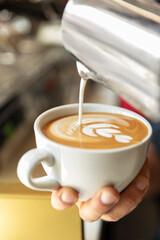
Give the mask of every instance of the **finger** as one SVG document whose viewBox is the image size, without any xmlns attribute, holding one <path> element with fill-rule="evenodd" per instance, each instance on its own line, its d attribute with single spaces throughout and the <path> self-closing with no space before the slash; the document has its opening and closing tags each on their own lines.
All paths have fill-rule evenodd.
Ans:
<svg viewBox="0 0 160 240">
<path fill-rule="evenodd" d="M 141 175 L 148 177 L 146 178 L 150 179 L 150 173 L 149 168 L 150 170 L 149 163 L 149 159 L 147 158 L 140 172 L 140 174 L 143 174 Z"/>
<path fill-rule="evenodd" d="M 52 193 L 51 199 L 51 203 L 54 209 L 55 208 L 57 210 L 64 210 L 72 206 L 77 202 L 78 198 L 78 193 L 74 190 L 70 188 L 66 187 L 64 187 Z"/>
<path fill-rule="evenodd" d="M 111 209 L 119 200 L 120 196 L 119 194 L 114 188 L 110 187 L 106 187 L 102 189 L 101 189 L 93 198 L 85 202 L 77 202 L 77 204 L 79 208 L 79 213 L 82 219 L 86 221 L 91 222 L 98 220 L 103 214 Z"/>
<path fill-rule="evenodd" d="M 149 187 L 149 165 L 147 160 L 139 174 L 126 190 L 123 192 L 122 192 L 120 200 L 112 209 L 112 210 L 105 214 L 101 217 L 104 221 L 117 221 L 123 217 L 128 214 L 134 209 L 135 209 L 137 205 L 141 202 L 142 199 Z"/>
</svg>

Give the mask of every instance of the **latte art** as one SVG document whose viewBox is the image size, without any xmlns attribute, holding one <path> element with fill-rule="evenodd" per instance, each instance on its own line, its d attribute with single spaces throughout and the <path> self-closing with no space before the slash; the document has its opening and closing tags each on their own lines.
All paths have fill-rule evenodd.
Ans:
<svg viewBox="0 0 160 240">
<path fill-rule="evenodd" d="M 115 140 L 119 142 L 126 142 L 126 143 L 130 142 L 133 138 L 130 136 L 124 135 L 120 135 L 121 131 L 113 128 L 119 128 L 118 126 L 109 124 L 102 124 L 98 123 L 100 124 L 92 124 L 83 128 L 82 131 L 85 134 L 89 136 L 95 137 L 102 136 L 108 138 L 115 137 Z M 94 131 L 95 129 L 95 133 Z"/>
<path fill-rule="evenodd" d="M 55 142 L 70 146 L 82 148 L 107 149 L 123 147 L 137 143 L 147 136 L 148 130 L 146 126 L 140 121 L 136 119 L 119 114 L 107 113 L 83 113 L 82 123 L 79 127 L 78 119 L 78 115 L 72 115 L 60 118 L 52 121 L 45 125 L 43 129 L 43 133 L 49 138 Z"/>
</svg>

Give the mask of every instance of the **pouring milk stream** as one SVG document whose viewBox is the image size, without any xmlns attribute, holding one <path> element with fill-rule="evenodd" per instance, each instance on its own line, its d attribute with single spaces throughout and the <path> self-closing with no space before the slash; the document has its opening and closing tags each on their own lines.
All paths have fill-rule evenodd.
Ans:
<svg viewBox="0 0 160 240">
<path fill-rule="evenodd" d="M 84 94 L 86 85 L 88 80 L 85 76 L 84 72 L 86 72 L 90 71 L 79 62 L 77 62 L 77 69 L 79 74 L 81 78 L 80 84 L 79 97 L 79 118 L 78 125 L 81 126 L 82 122 L 82 118 L 83 106 Z"/>
</svg>

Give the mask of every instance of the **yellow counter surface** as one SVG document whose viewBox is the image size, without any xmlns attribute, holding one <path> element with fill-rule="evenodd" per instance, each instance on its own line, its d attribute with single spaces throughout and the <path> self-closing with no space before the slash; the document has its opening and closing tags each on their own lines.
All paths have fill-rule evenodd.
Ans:
<svg viewBox="0 0 160 240">
<path fill-rule="evenodd" d="M 0 184 L 0 240 L 82 240 L 82 233 L 81 220 L 79 216 L 77 207 L 75 206 L 71 208 L 64 211 L 57 211 L 51 206 L 50 197 L 51 193 L 38 192 L 29 190 L 20 184 L 5 184 Z M 8 189 L 8 191 L 5 190 Z"/>
</svg>

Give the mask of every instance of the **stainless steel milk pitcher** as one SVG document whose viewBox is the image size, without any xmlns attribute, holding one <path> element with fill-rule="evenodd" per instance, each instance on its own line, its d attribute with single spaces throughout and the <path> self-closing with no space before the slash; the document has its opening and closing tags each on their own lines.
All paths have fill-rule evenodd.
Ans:
<svg viewBox="0 0 160 240">
<path fill-rule="evenodd" d="M 77 60 L 82 63 L 79 70 L 82 75 L 89 79 L 90 78 L 98 82 L 111 89 L 149 117 L 160 122 L 160 4 L 156 3 L 151 0 L 125 0 L 71 0 L 67 3 L 62 20 L 62 40 L 65 47 Z"/>
</svg>

